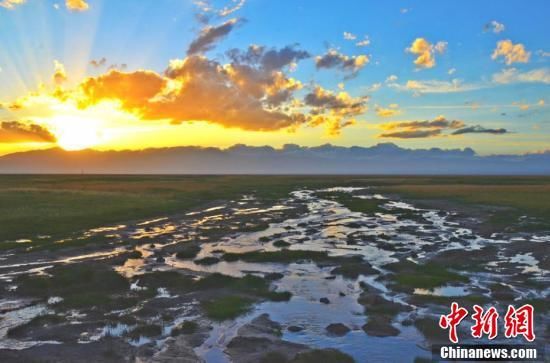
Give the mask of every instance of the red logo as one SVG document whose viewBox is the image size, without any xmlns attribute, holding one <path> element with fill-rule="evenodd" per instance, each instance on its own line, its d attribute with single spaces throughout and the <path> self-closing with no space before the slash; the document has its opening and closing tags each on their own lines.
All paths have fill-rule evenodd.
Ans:
<svg viewBox="0 0 550 363">
<path fill-rule="evenodd" d="M 534 328 L 534 308 L 531 304 L 526 304 L 517 309 L 513 306 L 509 305 L 504 319 L 505 335 L 506 338 L 515 338 L 521 334 L 527 341 L 531 342 L 535 339 Z M 497 336 L 498 332 L 498 324 L 499 314 L 494 306 L 484 310 L 480 305 L 474 305 L 472 317 L 474 324 L 471 328 L 471 337 L 480 339 L 485 335 L 491 340 Z M 443 329 L 449 329 L 449 340 L 453 343 L 458 343 L 458 339 L 457 328 L 463 320 L 469 313 L 467 309 L 459 306 L 457 302 L 452 302 L 451 307 L 451 312 L 446 315 L 441 315 L 439 321 L 439 326 Z"/>
<path fill-rule="evenodd" d="M 472 316 L 475 322 L 471 329 L 471 333 L 472 337 L 477 338 L 481 338 L 483 334 L 487 334 L 490 340 L 494 339 L 497 335 L 497 322 L 499 315 L 494 307 L 489 308 L 484 314 L 483 308 L 478 305 L 474 305 L 475 312 Z"/>
<path fill-rule="evenodd" d="M 449 340 L 454 343 L 458 343 L 457 327 L 464 318 L 468 315 L 468 311 L 464 308 L 458 306 L 457 302 L 453 302 L 451 306 L 451 313 L 447 315 L 441 315 L 439 322 L 439 326 L 444 329 L 449 329 Z"/>
<path fill-rule="evenodd" d="M 534 309 L 532 305 L 527 304 L 517 309 L 510 305 L 505 316 L 505 334 L 506 338 L 514 338 L 518 335 L 522 335 L 531 343 L 535 338 L 533 327 L 534 313 Z"/>
</svg>

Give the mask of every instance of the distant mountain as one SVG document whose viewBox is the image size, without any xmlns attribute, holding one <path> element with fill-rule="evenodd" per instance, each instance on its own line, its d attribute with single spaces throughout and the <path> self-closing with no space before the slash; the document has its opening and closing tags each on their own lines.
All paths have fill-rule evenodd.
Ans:
<svg viewBox="0 0 550 363">
<path fill-rule="evenodd" d="M 43 173 L 128 174 L 487 174 L 550 175 L 550 151 L 536 154 L 479 156 L 471 148 L 446 150 L 437 148 L 427 149 L 405 149 L 391 143 L 384 143 L 369 147 L 339 147 L 328 144 L 315 147 L 303 147 L 289 143 L 279 150 L 268 146 L 254 147 L 239 144 L 226 149 L 194 147 L 183 147 L 152 149 L 133 151 L 103 151 L 87 150 L 71 152 L 56 148 L 46 150 L 15 153 L 0 157 L 0 173 Z"/>
</svg>

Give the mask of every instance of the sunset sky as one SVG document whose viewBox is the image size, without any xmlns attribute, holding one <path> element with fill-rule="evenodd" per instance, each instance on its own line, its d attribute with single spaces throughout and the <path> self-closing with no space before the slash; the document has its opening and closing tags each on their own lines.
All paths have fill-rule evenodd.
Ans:
<svg viewBox="0 0 550 363">
<path fill-rule="evenodd" d="M 548 1 L 383 1 L 245 0 L 206 1 L 178 0 L 0 0 L 0 154 L 59 146 L 67 150 L 90 148 L 102 150 L 192 145 L 226 147 L 236 144 L 281 146 L 290 143 L 308 146 L 324 144 L 369 146 L 390 141 L 406 148 L 472 148 L 481 154 L 493 154 L 538 152 L 550 149 L 550 29 Z"/>
</svg>

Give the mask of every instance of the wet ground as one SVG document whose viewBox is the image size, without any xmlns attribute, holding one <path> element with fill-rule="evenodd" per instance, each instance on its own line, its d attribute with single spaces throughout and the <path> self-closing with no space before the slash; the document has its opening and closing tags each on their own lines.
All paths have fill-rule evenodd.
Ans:
<svg viewBox="0 0 550 363">
<path fill-rule="evenodd" d="M 57 244 L 71 243 L 72 247 L 50 250 L 32 249 L 23 253 L 6 252 L 0 256 L 0 314 L 0 361 L 37 360 L 50 357 L 55 361 L 173 361 L 188 356 L 188 361 L 225 362 L 259 362 L 261 354 L 274 353 L 285 359 L 312 349 L 337 349 L 359 362 L 405 362 L 431 357 L 430 344 L 446 340 L 447 333 L 438 328 L 436 320 L 455 300 L 468 308 L 474 304 L 496 306 L 503 316 L 507 305 L 534 304 L 537 342 L 548 345 L 550 316 L 548 312 L 550 258 L 548 233 L 498 233 L 482 236 L 475 230 L 475 221 L 453 210 L 425 209 L 369 188 L 335 188 L 319 190 L 296 190 L 287 198 L 270 205 L 249 194 L 238 200 L 219 202 L 185 214 L 93 229 Z M 466 323 L 460 333 L 461 342 L 471 341 Z M 357 204 L 366 203 L 370 208 L 355 213 Z M 98 241 L 78 247 L 78 239 Z M 224 311 L 229 306 L 236 311 Z"/>
</svg>

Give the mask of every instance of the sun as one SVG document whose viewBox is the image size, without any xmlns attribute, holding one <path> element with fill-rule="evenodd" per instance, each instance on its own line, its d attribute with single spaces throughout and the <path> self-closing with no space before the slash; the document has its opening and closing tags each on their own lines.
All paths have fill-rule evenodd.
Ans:
<svg viewBox="0 0 550 363">
<path fill-rule="evenodd" d="M 53 125 L 53 131 L 57 139 L 57 144 L 65 150 L 70 151 L 80 150 L 96 146 L 102 142 L 102 134 L 97 121 L 72 115 L 74 116 L 59 116 L 54 118 L 51 122 Z"/>
</svg>

